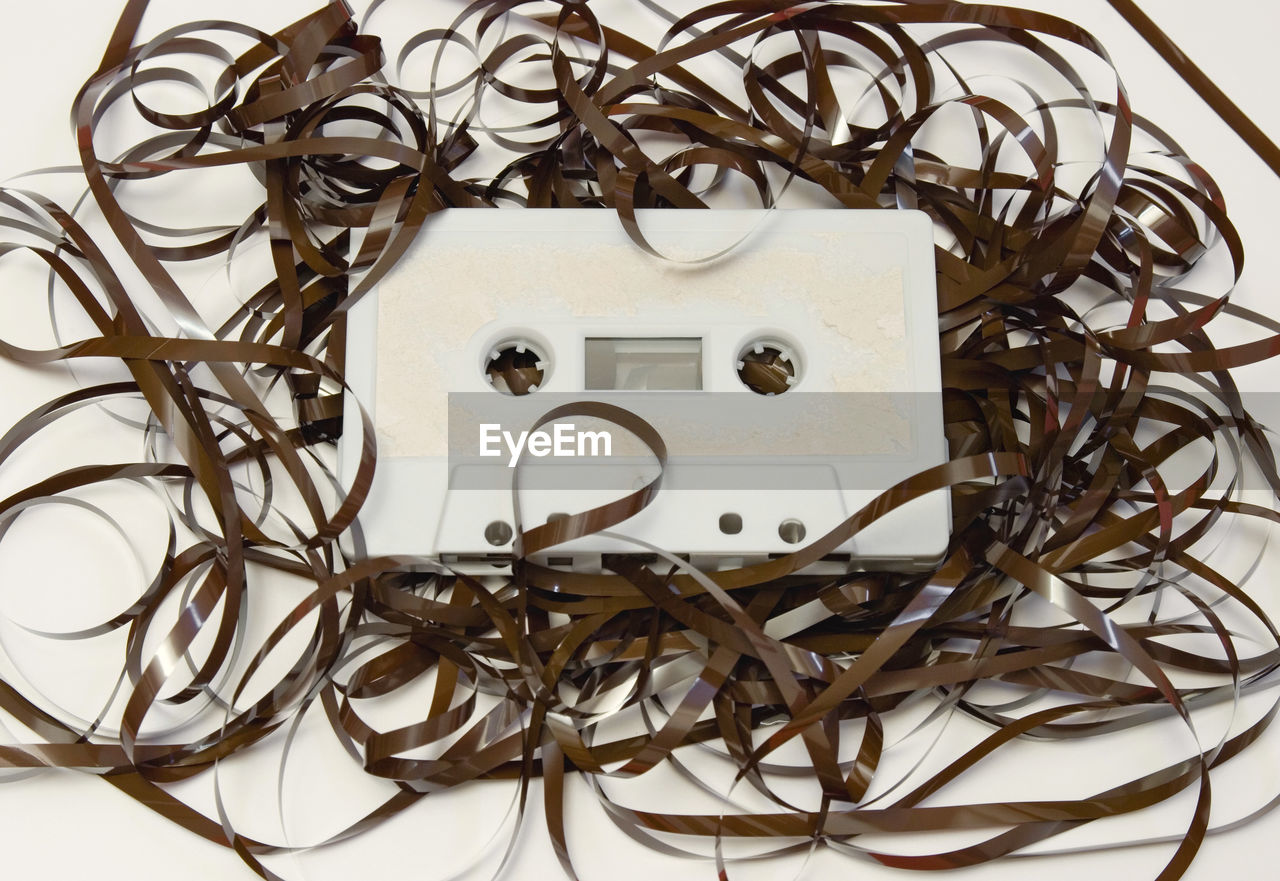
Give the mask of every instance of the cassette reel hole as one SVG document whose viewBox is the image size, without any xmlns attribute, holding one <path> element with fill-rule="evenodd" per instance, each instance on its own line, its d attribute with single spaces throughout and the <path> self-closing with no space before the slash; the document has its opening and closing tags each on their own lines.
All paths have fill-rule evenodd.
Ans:
<svg viewBox="0 0 1280 881">
<path fill-rule="evenodd" d="M 775 340 L 759 339 L 745 346 L 738 356 L 737 367 L 738 376 L 746 387 L 757 394 L 771 396 L 784 393 L 792 388 L 799 379 L 799 369 L 798 358 L 788 346 Z"/>
<path fill-rule="evenodd" d="M 743 521 L 741 515 L 734 513 L 725 513 L 720 516 L 719 521 L 719 528 L 722 533 L 728 535 L 737 535 L 742 531 L 743 525 Z"/>
<path fill-rule="evenodd" d="M 492 387 L 503 394 L 521 396 L 532 393 L 543 385 L 550 366 L 548 361 L 535 345 L 521 339 L 506 342 L 494 347 L 489 353 L 485 366 L 486 377 Z"/>
<path fill-rule="evenodd" d="M 806 529 L 802 521 L 793 518 L 784 520 L 779 524 L 778 534 L 783 541 L 789 544 L 798 544 L 804 540 L 806 533 Z"/>
</svg>

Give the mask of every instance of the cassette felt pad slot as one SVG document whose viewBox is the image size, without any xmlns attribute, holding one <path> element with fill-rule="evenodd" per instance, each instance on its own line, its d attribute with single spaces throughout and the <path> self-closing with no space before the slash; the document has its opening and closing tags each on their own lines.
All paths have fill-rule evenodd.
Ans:
<svg viewBox="0 0 1280 881">
<path fill-rule="evenodd" d="M 565 418 L 529 431 L 552 408 L 577 401 L 602 401 L 624 407 L 654 425 L 670 452 L 660 492 L 651 506 L 605 535 L 586 536 L 544 552 L 542 562 L 584 570 L 598 569 L 602 553 L 638 553 L 653 544 L 709 568 L 733 567 L 787 552 L 823 535 L 893 484 L 945 460 L 931 223 L 920 211 L 640 211 L 641 228 L 662 259 L 636 246 L 609 210 L 451 209 L 432 217 L 401 264 L 348 317 L 348 382 L 373 418 L 378 444 L 377 475 L 360 519 L 368 553 L 436 556 L 462 570 L 492 572 L 509 561 L 515 524 L 511 486 L 519 465 L 521 522 L 527 528 L 616 499 L 651 480 L 658 468 L 647 448 L 620 426 L 596 419 Z M 941 491 L 912 501 L 856 535 L 820 566 L 828 569 L 925 567 L 937 560 L 949 541 L 949 496 Z M 349 406 L 339 455 L 341 476 L 349 481 L 359 457 L 359 414 Z"/>
</svg>

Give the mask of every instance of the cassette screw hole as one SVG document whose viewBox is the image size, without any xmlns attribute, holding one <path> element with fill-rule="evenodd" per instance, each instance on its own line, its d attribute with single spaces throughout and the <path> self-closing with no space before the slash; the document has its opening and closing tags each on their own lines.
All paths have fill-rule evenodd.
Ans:
<svg viewBox="0 0 1280 881">
<path fill-rule="evenodd" d="M 541 386 L 545 378 L 547 364 L 540 352 L 525 341 L 513 341 L 494 348 L 489 354 L 485 369 L 489 383 L 498 391 L 508 395 L 521 396 L 534 392 Z"/>
<path fill-rule="evenodd" d="M 740 354 L 737 366 L 739 378 L 746 387 L 760 395 L 770 396 L 785 393 L 797 382 L 796 362 L 792 354 L 785 347 L 764 341 L 757 341 L 750 345 Z"/>
<path fill-rule="evenodd" d="M 722 533 L 728 535 L 737 535 L 742 531 L 743 523 L 742 517 L 736 513 L 725 513 L 720 516 L 719 521 L 719 528 Z"/>
<path fill-rule="evenodd" d="M 506 521 L 493 521 L 485 528 L 484 537 L 489 544 L 496 547 L 504 546 L 512 540 L 513 534 L 513 529 Z"/>
<path fill-rule="evenodd" d="M 785 542 L 789 544 L 797 544 L 804 540 L 806 533 L 805 525 L 800 521 L 796 519 L 787 519 L 780 523 L 778 531 L 780 538 Z"/>
</svg>

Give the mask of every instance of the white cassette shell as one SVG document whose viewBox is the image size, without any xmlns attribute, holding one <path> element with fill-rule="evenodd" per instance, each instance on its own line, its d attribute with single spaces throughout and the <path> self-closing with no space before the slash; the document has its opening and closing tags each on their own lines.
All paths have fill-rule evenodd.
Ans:
<svg viewBox="0 0 1280 881">
<path fill-rule="evenodd" d="M 760 412 L 754 430 L 735 429 L 729 438 L 711 417 L 681 430 L 662 490 L 649 508 L 612 530 L 617 536 L 587 536 L 544 553 L 545 561 L 583 571 L 598 569 L 601 553 L 639 552 L 630 536 L 718 570 L 788 552 L 827 533 L 886 488 L 849 480 L 822 456 L 833 431 L 875 472 L 897 479 L 944 462 L 932 225 L 922 212 L 887 210 L 641 211 L 641 227 L 662 258 L 639 249 L 610 210 L 452 209 L 433 216 L 396 269 L 348 313 L 348 383 L 373 420 L 378 444 L 378 470 L 360 521 L 366 553 L 435 556 L 463 571 L 494 572 L 508 561 L 512 545 L 499 525 L 515 522 L 510 488 L 449 489 L 450 394 L 497 394 L 484 367 L 506 345 L 536 351 L 544 378 L 532 396 L 597 398 L 589 379 L 588 340 L 620 341 L 618 363 L 673 340 L 662 369 L 683 383 L 696 360 L 698 387 L 679 390 L 732 402 L 740 412 Z M 939 491 L 909 503 L 855 536 L 819 568 L 921 568 L 938 560 L 950 537 L 949 496 Z M 718 447 L 760 455 L 746 467 L 776 471 L 778 489 L 753 486 L 682 489 L 680 452 L 705 453 Z M 906 394 L 913 403 L 904 418 L 873 418 L 837 411 L 791 422 L 791 433 L 780 438 L 773 408 L 808 400 L 804 395 Z M 582 511 L 620 496 L 619 490 L 566 489 L 522 491 L 520 519 L 526 529 L 556 514 Z M 743 354 L 766 346 L 782 354 L 796 374 L 785 394 L 772 398 L 749 391 L 738 376 Z M 339 455 L 340 478 L 349 483 L 359 457 L 360 415 L 348 405 Z"/>
</svg>

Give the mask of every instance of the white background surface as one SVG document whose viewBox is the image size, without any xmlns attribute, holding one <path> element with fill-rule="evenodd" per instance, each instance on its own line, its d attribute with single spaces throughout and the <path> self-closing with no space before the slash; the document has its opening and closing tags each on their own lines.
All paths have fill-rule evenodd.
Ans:
<svg viewBox="0 0 1280 881">
<path fill-rule="evenodd" d="M 249 878 L 235 855 L 194 838 L 86 775 L 53 772 L 0 787 L 0 833 L 7 877 L 170 878 Z M 1027 3 L 1081 23 L 1104 42 L 1124 79 L 1136 111 L 1158 122 L 1217 178 L 1245 243 L 1248 269 L 1234 300 L 1277 316 L 1273 279 L 1280 278 L 1280 249 L 1275 247 L 1280 183 L 1101 0 Z M 0 180 L 34 167 L 77 162 L 67 114 L 77 87 L 96 66 L 117 14 L 116 3 L 45 0 L 39 3 L 5 4 L 6 50 L 0 57 L 0 120 Z M 1280 102 L 1275 101 L 1273 39 L 1280 17 L 1276 4 L 1226 0 L 1215 3 L 1147 1 L 1146 8 L 1168 32 L 1274 138 L 1280 138 Z M 450 861 L 437 851 L 462 839 L 450 819 L 499 819 L 506 801 L 455 792 L 433 812 L 413 812 L 387 830 L 401 851 L 380 864 L 365 863 L 350 850 L 309 868 L 309 877 L 341 877 L 347 872 L 390 878 L 398 868 L 424 878 L 437 877 Z M 1044 879 L 1154 877 L 1171 852 L 1167 845 L 1061 859 L 1013 860 L 958 875 L 963 878 L 1016 878 L 1029 871 Z M 625 877 L 651 866 L 670 878 L 713 877 L 712 866 L 654 860 L 602 822 L 571 828 L 573 851 L 581 856 L 585 879 Z M 1210 838 L 1188 876 L 1193 879 L 1262 877 L 1258 859 L 1275 853 L 1280 817 L 1275 812 L 1247 828 Z M 158 0 L 145 28 L 149 35 L 160 25 L 207 16 L 245 21 L 272 31 L 311 8 L 307 3 L 185 2 Z M 1229 818 L 1258 803 L 1258 791 L 1279 791 L 1275 739 L 1240 760 L 1251 764 L 1215 790 L 1215 816 Z M 513 877 L 559 877 L 535 808 Z M 1245 371 L 1248 386 L 1274 388 L 1275 365 Z M 18 415 L 0 369 L 0 414 L 5 424 Z M 873 865 L 851 868 L 865 878 L 904 877 Z M 840 863 L 826 856 L 808 877 L 830 877 Z M 458 3 L 432 3 L 436 23 L 449 19 Z M 1257 589 L 1274 590 L 1274 578 L 1258 578 Z M 1143 750 L 1141 742 L 1129 740 L 1123 749 Z M 693 808 L 681 802 L 667 806 L 673 811 Z M 1053 777 L 1052 758 L 1041 772 Z M 341 782 L 331 782 L 340 804 Z M 579 797 L 585 815 L 595 810 Z M 1186 817 L 1185 801 L 1173 816 Z M 1274 609 L 1276 597 L 1261 598 Z"/>
</svg>

